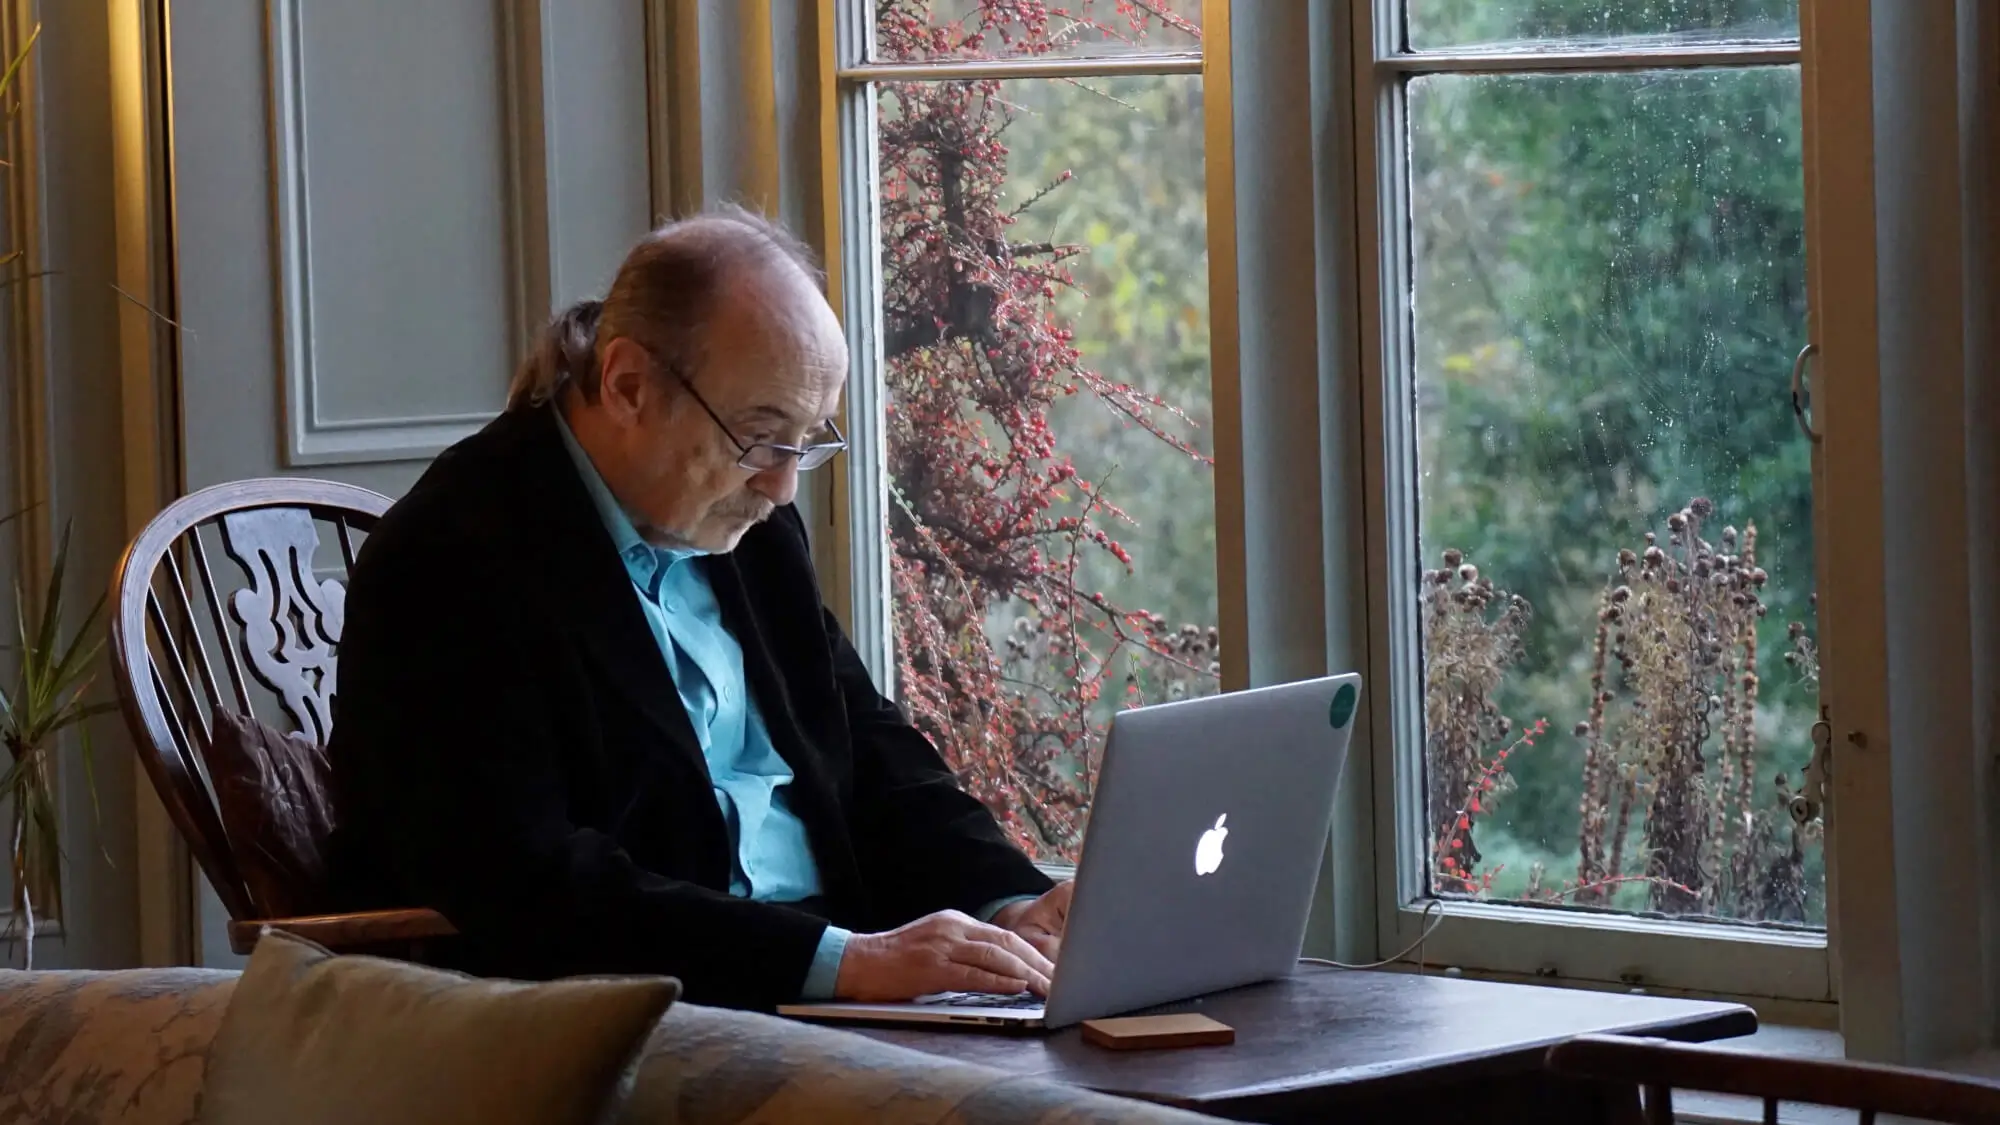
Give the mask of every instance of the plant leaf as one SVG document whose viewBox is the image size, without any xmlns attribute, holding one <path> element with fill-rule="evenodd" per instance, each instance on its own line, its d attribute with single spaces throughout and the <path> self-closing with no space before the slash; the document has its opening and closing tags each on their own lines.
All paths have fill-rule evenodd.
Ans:
<svg viewBox="0 0 2000 1125">
<path fill-rule="evenodd" d="M 80 757 L 87 791 L 91 802 L 94 824 L 101 829 L 103 822 L 98 790 L 95 779 L 94 762 L 94 750 L 87 725 L 79 731 Z M 107 867 L 115 869 L 116 865 L 108 849 L 108 841 L 101 831 L 98 835 L 101 855 Z M 107 706 L 106 710 L 114 709 Z"/>
<path fill-rule="evenodd" d="M 116 710 L 116 704 L 104 703 L 85 704 L 78 698 L 73 698 L 61 709 L 52 714 L 44 727 L 44 736 L 51 736 L 67 728 L 84 722 L 99 715 Z"/>
<path fill-rule="evenodd" d="M 0 98 L 4 96 L 11 89 L 20 69 L 24 64 L 36 44 L 42 29 L 38 22 L 32 30 L 24 46 L 9 64 L 4 72 L 0 74 Z"/>
<path fill-rule="evenodd" d="M 72 525 L 66 522 L 58 544 L 42 604 L 42 615 L 34 654 L 36 663 L 47 669 L 58 651 L 58 636 L 60 627 L 63 591 L 68 562 Z"/>
<path fill-rule="evenodd" d="M 106 599 L 100 598 L 77 633 L 71 638 L 69 646 L 55 662 L 53 672 L 58 692 L 83 677 L 104 647 L 104 640 L 97 632 L 97 624 L 103 614 Z"/>
</svg>

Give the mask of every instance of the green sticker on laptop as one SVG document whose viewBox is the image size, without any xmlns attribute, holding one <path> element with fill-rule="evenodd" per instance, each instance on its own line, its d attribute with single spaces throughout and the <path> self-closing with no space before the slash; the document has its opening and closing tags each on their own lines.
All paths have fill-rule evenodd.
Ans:
<svg viewBox="0 0 2000 1125">
<path fill-rule="evenodd" d="M 1331 726 L 1337 730 L 1342 728 L 1347 724 L 1354 714 L 1358 693 L 1351 683 L 1341 684 L 1330 705 L 1329 719 Z"/>
</svg>

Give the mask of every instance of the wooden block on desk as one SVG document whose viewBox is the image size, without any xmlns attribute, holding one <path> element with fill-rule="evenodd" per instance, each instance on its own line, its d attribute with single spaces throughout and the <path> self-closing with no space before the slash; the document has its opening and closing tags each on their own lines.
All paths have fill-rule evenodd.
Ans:
<svg viewBox="0 0 2000 1125">
<path fill-rule="evenodd" d="M 1232 1044 L 1235 1038 L 1233 1028 L 1203 1015 L 1190 1013 L 1168 1015 L 1103 1019 L 1084 1021 L 1081 1026 L 1081 1036 L 1087 1043 L 1113 1050 L 1135 1050 Z"/>
</svg>

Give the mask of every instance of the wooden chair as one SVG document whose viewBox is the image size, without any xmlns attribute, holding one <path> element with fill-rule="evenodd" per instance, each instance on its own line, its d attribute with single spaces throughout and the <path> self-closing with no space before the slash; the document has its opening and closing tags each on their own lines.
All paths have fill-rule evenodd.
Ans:
<svg viewBox="0 0 2000 1125">
<path fill-rule="evenodd" d="M 294 730 L 324 745 L 331 728 L 331 705 L 336 689 L 336 650 L 344 618 L 344 583 L 321 574 L 334 569 L 343 580 L 354 562 L 357 535 L 365 535 L 388 508 L 390 499 L 365 489 L 316 479 L 251 479 L 205 488 L 170 505 L 130 543 L 114 574 L 110 645 L 123 713 L 154 788 L 231 917 L 228 930 L 232 950 L 248 954 L 265 925 L 293 933 L 339 951 L 373 951 L 421 958 L 423 943 L 456 934 L 444 916 L 424 908 L 285 918 L 259 918 L 224 826 L 208 766 L 214 714 L 224 709 Z M 216 543 L 241 572 L 242 583 L 220 586 L 210 557 Z M 323 559 L 322 523 L 333 527 L 338 554 Z"/>
<path fill-rule="evenodd" d="M 1860 1125 L 1872 1125 L 1878 1115 L 1959 1125 L 2000 1122 L 2000 1083 L 1919 1069 L 1835 1060 L 1767 1055 L 1736 1049 L 1611 1036 L 1586 1036 L 1554 1046 L 1547 1054 L 1547 1068 L 1560 1075 L 1599 1083 L 1613 1098 L 1609 1120 L 1617 1125 L 1669 1125 L 1674 1122 L 1673 1089 L 1743 1096 L 1763 1101 L 1763 1121 L 1776 1124 L 1781 1102 L 1858 1111 Z"/>
</svg>

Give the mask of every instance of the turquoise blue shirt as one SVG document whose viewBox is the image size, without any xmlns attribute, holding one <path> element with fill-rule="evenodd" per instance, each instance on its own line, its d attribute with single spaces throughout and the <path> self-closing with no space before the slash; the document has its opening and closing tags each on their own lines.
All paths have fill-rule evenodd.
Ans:
<svg viewBox="0 0 2000 1125">
<path fill-rule="evenodd" d="M 792 771 L 771 742 L 760 713 L 747 688 L 741 648 L 722 623 L 719 604 L 692 551 L 655 546 L 645 542 L 558 411 L 561 436 L 632 581 L 636 598 L 665 660 L 698 739 L 734 847 L 729 893 L 762 901 L 799 901 L 821 893 L 820 875 L 802 823 L 790 809 L 785 788 L 793 779 Z M 849 931 L 830 926 L 821 940 L 803 989 L 804 999 L 830 998 Z"/>
<path fill-rule="evenodd" d="M 820 894 L 820 874 L 802 823 L 790 809 L 785 788 L 794 778 L 791 769 L 774 747 L 747 684 L 740 645 L 724 626 L 717 600 L 693 552 L 647 544 L 557 410 L 556 416 L 561 437 L 623 562 L 638 600 L 697 735 L 734 849 L 729 893 L 759 901 L 793 902 Z M 850 931 L 830 925 L 822 936 L 801 992 L 804 1000 L 830 999 Z M 985 921 L 1021 896 L 989 903 L 977 913 Z"/>
</svg>

